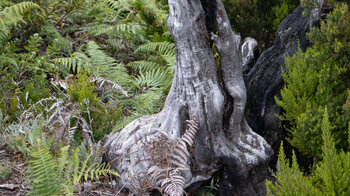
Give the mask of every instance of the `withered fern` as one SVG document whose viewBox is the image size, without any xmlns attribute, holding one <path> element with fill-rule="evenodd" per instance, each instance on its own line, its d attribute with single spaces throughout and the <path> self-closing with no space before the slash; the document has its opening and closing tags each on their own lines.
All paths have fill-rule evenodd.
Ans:
<svg viewBox="0 0 350 196">
<path fill-rule="evenodd" d="M 157 138 L 158 140 L 149 141 L 150 146 L 159 147 L 154 149 L 157 154 L 165 157 L 155 160 L 154 165 L 149 168 L 147 172 L 149 179 L 148 183 L 151 188 L 157 188 L 164 194 L 172 196 L 179 196 L 183 195 L 183 191 L 185 184 L 185 178 L 181 174 L 182 170 L 185 172 L 189 170 L 189 164 L 188 162 L 191 156 L 188 150 L 194 143 L 194 138 L 199 128 L 198 120 L 196 118 L 192 120 L 188 120 L 189 127 L 182 136 L 182 137 L 174 141 L 168 138 L 166 134 L 162 134 Z M 161 145 L 165 143 L 168 145 Z"/>
</svg>

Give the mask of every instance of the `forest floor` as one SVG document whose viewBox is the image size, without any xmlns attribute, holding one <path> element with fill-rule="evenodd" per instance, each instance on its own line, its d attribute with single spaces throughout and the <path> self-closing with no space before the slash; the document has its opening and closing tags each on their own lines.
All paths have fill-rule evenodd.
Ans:
<svg viewBox="0 0 350 196">
<path fill-rule="evenodd" d="M 8 164 L 11 168 L 11 173 L 7 176 L 6 180 L 0 178 L 0 196 L 17 196 L 26 195 L 31 190 L 30 187 L 31 182 L 26 179 L 27 174 L 26 169 L 28 165 L 28 159 L 24 155 L 20 153 L 15 153 L 10 147 L 6 146 L 0 144 L 0 164 L 4 165 Z M 115 185 L 115 181 L 109 178 L 110 177 L 101 176 L 98 180 L 96 179 L 83 184 L 80 184 L 75 187 L 74 195 L 98 195 L 102 196 L 115 195 L 120 195 L 118 190 Z"/>
</svg>

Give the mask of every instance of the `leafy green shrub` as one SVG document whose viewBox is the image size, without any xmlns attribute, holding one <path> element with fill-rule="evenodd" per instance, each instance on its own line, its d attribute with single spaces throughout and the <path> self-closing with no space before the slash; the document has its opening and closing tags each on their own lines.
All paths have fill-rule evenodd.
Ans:
<svg viewBox="0 0 350 196">
<path fill-rule="evenodd" d="M 84 109 L 89 105 L 95 106 L 98 99 L 97 94 L 94 90 L 95 85 L 89 81 L 92 79 L 88 76 L 84 74 L 80 74 L 76 76 L 76 79 L 71 80 L 69 86 L 68 90 L 67 88 L 67 93 L 70 97 L 72 101 L 78 102 L 82 104 Z"/>
<path fill-rule="evenodd" d="M 117 120 L 120 119 L 121 113 L 121 108 L 116 105 L 112 103 L 106 103 L 102 102 L 98 96 L 97 92 L 95 90 L 95 83 L 91 82 L 91 77 L 84 74 L 78 74 L 75 79 L 71 80 L 69 86 L 67 90 L 67 95 L 69 95 L 71 101 L 75 103 L 78 107 L 81 115 L 89 124 L 94 134 L 95 139 L 102 139 L 105 134 L 109 133 Z"/>
<path fill-rule="evenodd" d="M 52 75 L 57 71 L 57 67 L 49 61 L 50 56 L 54 51 L 55 46 L 53 45 L 46 48 L 46 54 L 40 55 L 39 56 L 41 44 L 43 43 L 42 39 L 37 33 L 29 37 L 28 43 L 23 47 L 26 52 L 22 51 L 16 46 L 20 43 L 16 39 L 12 42 L 8 42 L 0 51 L 4 51 L 0 55 L 0 99 L 0 105 L 5 115 L 11 116 L 11 121 L 16 120 L 17 116 L 19 116 L 20 111 L 26 108 L 32 103 L 49 96 L 50 92 L 47 78 Z"/>
<path fill-rule="evenodd" d="M 347 148 L 347 142 L 341 138 L 346 137 L 346 131 L 350 117 L 349 109 L 346 104 L 349 98 L 350 78 L 350 39 L 350 17 L 349 6 L 346 4 L 338 4 L 332 13 L 328 15 L 326 20 L 321 22 L 321 29 L 313 28 L 308 36 L 313 46 L 303 53 L 299 50 L 293 57 L 287 57 L 285 61 L 286 68 L 283 72 L 283 77 L 285 85 L 281 92 L 281 99 L 276 98 L 276 103 L 285 110 L 280 119 L 290 121 L 291 127 L 288 127 L 291 134 L 290 139 L 291 144 L 308 156 L 321 157 L 321 138 L 322 116 L 326 105 L 329 110 L 329 114 L 331 121 L 332 132 L 337 147 L 343 149 Z"/>
<path fill-rule="evenodd" d="M 310 176 L 304 176 L 300 169 L 293 151 L 292 165 L 290 166 L 289 162 L 284 153 L 283 147 L 281 144 L 277 165 L 276 180 L 275 184 L 268 180 L 266 184 L 268 193 L 267 195 L 321 195 L 350 195 L 350 152 L 346 152 L 342 151 L 338 154 L 336 150 L 334 138 L 332 137 L 331 130 L 332 129 L 329 121 L 327 109 L 325 109 L 322 124 L 322 137 L 323 141 L 322 150 L 322 161 L 318 163 L 315 172 Z M 348 136 L 350 139 L 350 131 Z"/>
</svg>

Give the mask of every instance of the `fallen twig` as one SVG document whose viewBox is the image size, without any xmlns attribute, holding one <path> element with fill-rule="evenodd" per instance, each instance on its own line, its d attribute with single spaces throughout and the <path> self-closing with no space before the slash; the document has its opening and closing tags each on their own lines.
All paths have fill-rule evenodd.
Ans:
<svg viewBox="0 0 350 196">
<path fill-rule="evenodd" d="M 1 188 L 12 190 L 20 187 L 18 186 L 20 185 L 12 184 L 1 184 L 0 187 Z"/>
</svg>

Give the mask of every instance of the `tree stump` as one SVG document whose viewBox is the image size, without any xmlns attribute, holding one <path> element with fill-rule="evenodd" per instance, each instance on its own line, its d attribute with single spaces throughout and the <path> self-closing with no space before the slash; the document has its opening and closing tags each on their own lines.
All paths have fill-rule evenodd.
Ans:
<svg viewBox="0 0 350 196">
<path fill-rule="evenodd" d="M 169 139 L 175 140 L 181 137 L 186 129 L 186 120 L 198 117 L 199 129 L 194 140 L 194 148 L 189 150 L 192 156 L 188 164 L 188 170 L 182 174 L 185 179 L 186 187 L 196 182 L 210 179 L 216 171 L 223 170 L 222 178 L 227 180 L 224 188 L 227 194 L 260 194 L 255 190 L 251 190 L 255 168 L 265 165 L 269 160 L 273 152 L 268 143 L 260 136 L 251 130 L 244 117 L 244 112 L 246 101 L 246 90 L 242 74 L 242 60 L 240 46 L 240 35 L 233 33 L 225 10 L 221 0 L 169 0 L 169 9 L 170 13 L 167 24 L 170 32 L 174 38 L 176 50 L 176 62 L 175 73 L 171 89 L 165 103 L 163 110 L 158 114 L 142 117 L 132 122 L 119 132 L 112 134 L 105 143 L 104 147 L 106 151 L 105 158 L 121 176 L 118 182 L 120 187 L 124 187 L 135 193 L 140 193 L 147 188 L 147 171 L 152 166 L 151 155 L 145 149 L 145 140 L 150 141 L 158 138 L 160 132 L 165 133 Z M 220 66 L 217 66 L 212 49 L 214 42 L 220 57 Z M 248 188 L 235 186 L 242 182 L 249 183 Z M 232 179 L 226 177 L 232 175 Z"/>
</svg>

